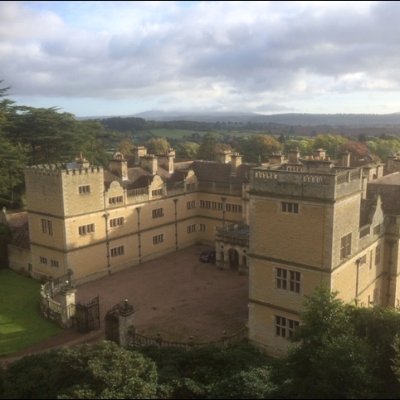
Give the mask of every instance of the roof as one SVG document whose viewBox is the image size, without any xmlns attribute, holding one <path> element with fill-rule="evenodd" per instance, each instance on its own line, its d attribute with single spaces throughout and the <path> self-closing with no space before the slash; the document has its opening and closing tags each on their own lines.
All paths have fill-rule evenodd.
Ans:
<svg viewBox="0 0 400 400">
<path fill-rule="evenodd" d="M 248 181 L 249 175 L 249 170 L 258 164 L 242 164 L 237 167 L 235 175 L 232 175 L 232 168 L 230 163 L 222 163 L 211 161 L 194 161 L 192 167 L 195 173 L 199 180 L 221 182 L 225 182 L 240 183 L 244 181 Z"/>
<path fill-rule="evenodd" d="M 397 172 L 390 174 L 382 177 L 378 179 L 368 182 L 368 185 L 387 185 L 396 186 L 400 185 L 400 172 Z"/>
</svg>

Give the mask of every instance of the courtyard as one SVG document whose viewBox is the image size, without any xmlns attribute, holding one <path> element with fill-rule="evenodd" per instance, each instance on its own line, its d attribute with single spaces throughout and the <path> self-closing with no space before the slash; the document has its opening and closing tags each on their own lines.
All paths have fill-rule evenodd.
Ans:
<svg viewBox="0 0 400 400">
<path fill-rule="evenodd" d="M 89 283 L 79 286 L 77 292 L 77 301 L 85 304 L 96 296 L 100 296 L 101 327 L 104 331 L 104 316 L 115 304 L 126 299 L 135 307 L 135 328 L 138 333 L 152 336 L 158 333 L 167 340 L 186 341 L 191 336 L 198 341 L 208 341 L 220 338 L 225 331 L 228 335 L 243 327 L 247 321 L 248 309 L 248 277 L 233 270 L 220 270 L 213 264 L 199 262 L 200 253 L 207 247 L 198 245 L 172 253 Z"/>
</svg>

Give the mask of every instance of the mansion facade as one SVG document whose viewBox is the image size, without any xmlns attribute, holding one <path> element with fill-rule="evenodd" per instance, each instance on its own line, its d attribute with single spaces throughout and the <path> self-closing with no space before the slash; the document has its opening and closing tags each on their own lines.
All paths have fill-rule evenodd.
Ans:
<svg viewBox="0 0 400 400">
<path fill-rule="evenodd" d="M 316 286 L 324 283 L 344 301 L 361 306 L 381 305 L 396 306 L 400 299 L 399 277 L 400 271 L 400 161 L 394 157 L 385 165 L 368 160 L 353 160 L 347 153 L 339 160 L 330 160 L 322 149 L 303 159 L 297 150 L 290 151 L 287 158 L 280 154 L 271 155 L 268 164 L 243 164 L 240 155 L 228 152 L 221 153 L 219 162 L 195 161 L 175 163 L 173 150 L 162 156 L 148 155 L 145 148 L 138 147 L 131 167 L 120 153 L 115 154 L 108 169 L 91 166 L 82 156 L 71 164 L 34 166 L 26 168 L 27 220 L 20 222 L 14 233 L 14 243 L 9 246 L 10 266 L 15 269 L 25 269 L 34 277 L 58 277 L 69 273 L 78 284 L 200 242 L 215 246 L 217 263 L 222 269 L 230 266 L 249 273 L 249 339 L 272 355 L 280 355 L 287 349 L 288 341 L 299 323 L 299 317 L 305 296 L 311 295 Z"/>
<path fill-rule="evenodd" d="M 137 147 L 131 168 L 120 152 L 115 154 L 107 169 L 91 166 L 82 156 L 71 163 L 55 165 L 38 165 L 25 168 L 25 177 L 27 204 L 26 223 L 16 229 L 14 243 L 9 248 L 10 267 L 17 270 L 25 269 L 35 278 L 57 278 L 69 274 L 76 285 L 91 280 L 200 242 L 214 246 L 214 237 L 217 227 L 248 221 L 248 178 L 251 165 L 241 163 L 241 156 L 227 152 L 221 153 L 219 162 L 196 161 L 174 163 L 175 152 L 171 149 L 166 155 L 156 156 L 148 154 L 144 147 Z M 247 269 L 247 260 L 244 254 L 235 254 L 236 268 Z M 229 253 L 219 252 L 218 261 L 222 269 L 229 261 Z"/>
</svg>

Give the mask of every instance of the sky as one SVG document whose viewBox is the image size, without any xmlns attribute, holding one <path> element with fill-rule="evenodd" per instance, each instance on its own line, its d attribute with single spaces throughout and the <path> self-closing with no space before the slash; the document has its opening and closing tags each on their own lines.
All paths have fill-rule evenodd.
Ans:
<svg viewBox="0 0 400 400">
<path fill-rule="evenodd" d="M 324 2 L 320 1 L 230 2 L 153 2 L 17 1 L 0 1 L 0 73 L 1 87 L 10 86 L 8 97 L 20 104 L 36 107 L 56 107 L 79 116 L 131 115 L 150 110 L 179 111 L 234 111 L 270 114 L 294 112 L 299 113 L 400 113 L 400 2 Z"/>
</svg>

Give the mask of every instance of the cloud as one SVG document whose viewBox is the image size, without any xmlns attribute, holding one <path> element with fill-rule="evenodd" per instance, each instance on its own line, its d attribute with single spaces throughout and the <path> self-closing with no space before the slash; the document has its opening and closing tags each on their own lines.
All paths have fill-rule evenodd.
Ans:
<svg viewBox="0 0 400 400">
<path fill-rule="evenodd" d="M 0 2 L 0 70 L 5 83 L 12 86 L 12 94 L 18 96 L 89 98 L 144 101 L 175 108 L 184 105 L 221 109 L 266 110 L 291 110 L 295 101 L 309 100 L 323 95 L 356 92 L 386 92 L 399 90 L 400 28 L 397 19 L 400 9 L 399 2 L 149 2 Z"/>
</svg>

